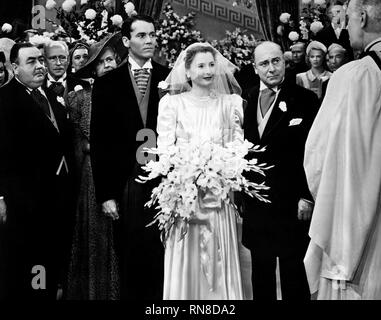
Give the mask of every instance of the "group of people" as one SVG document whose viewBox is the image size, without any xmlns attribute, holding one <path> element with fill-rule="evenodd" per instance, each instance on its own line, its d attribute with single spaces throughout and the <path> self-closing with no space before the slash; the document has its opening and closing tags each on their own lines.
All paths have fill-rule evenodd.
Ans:
<svg viewBox="0 0 381 320">
<path fill-rule="evenodd" d="M 237 68 L 208 43 L 194 43 L 182 51 L 171 70 L 153 61 L 156 43 L 154 20 L 147 16 L 137 15 L 125 20 L 121 32 L 89 47 L 81 42 L 69 50 L 63 42 L 53 42 L 40 49 L 29 43 L 15 43 L 10 52 L 14 78 L 0 89 L 0 140 L 3 146 L 0 161 L 0 181 L 1 281 L 4 299 L 149 299 L 276 300 L 278 280 L 283 300 L 338 299 L 381 299 L 380 211 L 380 150 L 381 28 L 381 4 L 374 0 L 350 0 L 348 10 L 348 38 L 353 49 L 363 52 L 359 59 L 342 65 L 339 58 L 349 50 L 339 43 L 327 44 L 317 40 L 308 45 L 296 44 L 292 49 L 293 64 L 286 68 L 286 59 L 279 44 L 269 41 L 260 42 L 253 53 L 256 80 L 248 79 L 243 83 Z M 246 139 L 265 150 L 253 154 L 259 162 L 271 165 L 264 177 L 251 171 L 246 177 L 251 181 L 266 184 L 269 203 L 239 193 L 233 196 L 238 209 L 226 204 L 209 206 L 200 199 L 184 237 L 180 240 L 183 231 L 180 225 L 174 225 L 164 243 L 160 242 L 160 231 L 153 226 L 147 227 L 155 215 L 155 210 L 145 206 L 157 181 L 141 184 L 135 179 L 143 173 L 140 147 L 153 131 L 156 135 L 158 148 L 166 148 L 211 140 L 221 145 Z M 310 63 L 309 70 L 302 70 L 296 61 L 306 54 Z M 322 67 L 327 52 L 332 73 Z M 117 43 L 129 52 L 126 56 L 118 56 Z M 167 93 L 157 89 L 161 80 L 168 84 Z M 251 81 L 255 84 L 250 88 L 244 85 Z"/>
</svg>

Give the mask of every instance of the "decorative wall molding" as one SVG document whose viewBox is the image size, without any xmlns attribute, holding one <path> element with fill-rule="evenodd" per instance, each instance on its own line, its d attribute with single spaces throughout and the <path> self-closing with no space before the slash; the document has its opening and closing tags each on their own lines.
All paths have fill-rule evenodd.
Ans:
<svg viewBox="0 0 381 320">
<path fill-rule="evenodd" d="M 261 33 L 261 29 L 259 19 L 255 15 L 254 11 L 241 8 L 233 7 L 231 2 L 224 0 L 217 1 L 205 0 L 172 0 L 175 4 L 180 5 L 186 7 L 191 10 L 213 17 L 219 20 L 225 21 L 233 24 L 237 26 L 248 30 L 252 30 L 257 33 Z"/>
</svg>

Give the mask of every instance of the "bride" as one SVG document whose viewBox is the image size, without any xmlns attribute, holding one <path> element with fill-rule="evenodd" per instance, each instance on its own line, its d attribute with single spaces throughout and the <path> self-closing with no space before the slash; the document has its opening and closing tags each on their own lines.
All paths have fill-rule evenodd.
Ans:
<svg viewBox="0 0 381 320">
<path fill-rule="evenodd" d="M 242 124 L 243 118 L 242 99 L 239 95 L 241 90 L 233 75 L 235 67 L 208 43 L 194 43 L 181 53 L 166 81 L 169 85 L 169 93 L 162 98 L 159 104 L 159 109 L 157 129 L 158 135 L 158 147 L 168 147 L 172 145 L 183 146 L 196 142 L 211 141 L 223 145 L 231 141 L 243 142 Z M 214 300 L 227 299 L 231 300 L 248 298 L 244 292 L 240 264 L 240 252 L 242 248 L 238 238 L 236 213 L 232 207 L 224 204 L 212 205 L 200 199 L 195 215 L 192 219 L 185 237 L 179 241 L 181 227 L 176 225 L 172 228 L 165 244 L 164 299 L 191 300 L 207 299 Z"/>
</svg>

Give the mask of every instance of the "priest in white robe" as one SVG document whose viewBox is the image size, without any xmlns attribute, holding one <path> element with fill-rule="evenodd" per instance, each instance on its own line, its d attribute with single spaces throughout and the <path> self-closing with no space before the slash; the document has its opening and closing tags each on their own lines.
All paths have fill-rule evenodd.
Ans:
<svg viewBox="0 0 381 320">
<path fill-rule="evenodd" d="M 329 82 L 325 98 L 309 134 L 306 144 L 304 164 L 309 187 L 315 203 L 309 234 L 311 241 L 304 260 L 311 293 L 316 299 L 381 299 L 381 117 L 381 23 L 379 19 L 381 15 L 381 1 L 352 0 L 349 4 L 348 11 L 349 22 L 348 27 L 352 48 L 364 50 L 363 57 L 359 60 L 348 63 L 336 71 Z"/>
</svg>

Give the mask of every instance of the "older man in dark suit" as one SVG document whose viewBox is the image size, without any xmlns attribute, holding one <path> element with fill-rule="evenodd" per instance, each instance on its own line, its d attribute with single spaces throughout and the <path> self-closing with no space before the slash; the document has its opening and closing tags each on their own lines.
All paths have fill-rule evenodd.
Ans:
<svg viewBox="0 0 381 320">
<path fill-rule="evenodd" d="M 260 78 L 260 85 L 253 88 L 249 95 L 248 102 L 244 117 L 244 126 L 245 138 L 255 144 L 267 149 L 255 154 L 262 163 L 275 166 L 266 171 L 265 184 L 271 188 L 268 192 L 271 203 L 266 203 L 248 197 L 244 199 L 243 228 L 243 244 L 252 251 L 252 275 L 253 299 L 276 299 L 276 262 L 278 256 L 279 262 L 282 298 L 286 300 L 295 299 L 309 299 L 309 291 L 303 263 L 303 259 L 308 241 L 308 222 L 311 216 L 312 208 L 312 198 L 308 189 L 303 168 L 303 156 L 305 140 L 318 108 L 319 103 L 316 95 L 310 91 L 298 86 L 290 80 L 284 80 L 285 70 L 285 64 L 281 47 L 273 42 L 264 42 L 256 47 L 254 55 L 255 59 L 255 69 Z M 259 182 L 260 177 L 251 174 L 250 179 Z"/>
<path fill-rule="evenodd" d="M 71 188 L 70 167 L 72 154 L 70 145 L 69 130 L 65 112 L 54 94 L 43 90 L 41 86 L 45 77 L 44 58 L 38 49 L 29 43 L 14 44 L 11 50 L 10 59 L 14 70 L 15 78 L 6 86 L 0 89 L 0 141 L 2 141 L 2 155 L 0 159 L 0 223 L 5 223 L 7 252 L 5 261 L 6 265 L 6 297 L 16 299 L 55 299 L 59 283 L 64 285 L 65 268 L 68 262 L 71 240 L 71 225 L 73 217 L 70 192 Z"/>
<path fill-rule="evenodd" d="M 43 89 L 46 90 L 47 89 L 53 91 L 56 95 L 65 99 L 66 100 L 67 96 L 70 91 L 73 91 L 75 86 L 80 85 L 84 88 L 90 86 L 87 82 L 77 78 L 76 76 L 67 72 L 69 64 L 69 52 L 68 47 L 66 43 L 62 41 L 52 41 L 44 47 L 45 58 L 45 62 L 47 67 L 47 72 L 45 80 L 43 84 Z"/>
<path fill-rule="evenodd" d="M 149 198 L 152 186 L 139 184 L 134 180 L 141 172 L 140 166 L 145 155 L 137 151 L 146 137 L 151 147 L 156 146 L 155 135 L 159 100 L 158 83 L 166 78 L 168 69 L 152 61 L 156 43 L 155 27 L 152 18 L 145 16 L 134 16 L 124 22 L 122 32 L 124 45 L 129 49 L 128 61 L 117 69 L 95 81 L 93 93 L 93 107 L 91 123 L 92 159 L 97 200 L 102 203 L 102 209 L 105 214 L 116 220 L 114 227 L 116 242 L 116 247 L 120 260 L 121 282 L 121 299 L 140 299 L 145 298 L 162 299 L 163 265 L 163 248 L 159 239 L 159 234 L 155 228 L 145 228 L 153 217 L 152 212 L 144 209 L 144 204 Z"/>
</svg>

